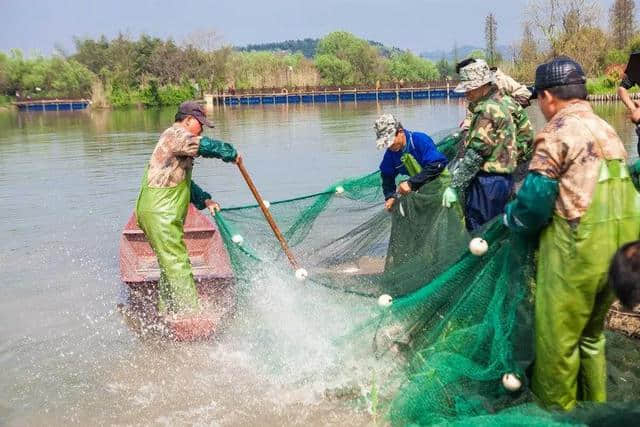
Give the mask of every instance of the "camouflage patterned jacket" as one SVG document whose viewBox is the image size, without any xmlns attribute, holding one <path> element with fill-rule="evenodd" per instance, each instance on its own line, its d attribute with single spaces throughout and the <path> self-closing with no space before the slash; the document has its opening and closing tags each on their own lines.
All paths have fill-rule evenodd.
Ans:
<svg viewBox="0 0 640 427">
<path fill-rule="evenodd" d="M 504 95 L 503 97 L 506 107 L 510 111 L 516 127 L 516 143 L 518 154 L 518 163 L 525 163 L 530 160 L 533 152 L 533 146 L 534 132 L 533 127 L 527 113 L 522 106 L 511 97 Z"/>
<path fill-rule="evenodd" d="M 531 96 L 531 93 L 525 85 L 521 84 L 511 77 L 503 72 L 499 69 L 497 69 L 494 74 L 495 78 L 495 82 L 501 92 L 511 97 L 521 106 L 525 106 L 529 105 L 529 100 Z"/>
<path fill-rule="evenodd" d="M 518 161 L 520 163 L 525 163 L 530 160 L 533 149 L 533 145 L 534 131 L 524 106 L 529 105 L 529 100 L 531 93 L 525 85 L 521 84 L 499 69 L 494 72 L 495 84 L 502 94 L 510 98 L 509 109 L 511 112 L 517 129 Z M 461 126 L 462 130 L 466 130 L 470 127 L 473 116 L 473 112 L 470 108 Z"/>
<path fill-rule="evenodd" d="M 193 159 L 198 155 L 199 145 L 199 138 L 193 135 L 181 126 L 175 124 L 162 133 L 149 161 L 148 178 L 148 183 L 149 187 L 158 188 L 167 188 L 174 187 L 185 179 L 188 171 L 192 169 L 193 165 Z"/>
<path fill-rule="evenodd" d="M 227 162 L 235 161 L 237 153 L 233 145 L 206 137 L 194 136 L 178 124 L 174 124 L 161 135 L 149 162 L 148 175 L 148 186 L 155 188 L 169 188 L 174 187 L 184 180 L 193 166 L 193 159 L 198 156 L 206 158 L 217 158 Z"/>
<path fill-rule="evenodd" d="M 527 113 L 524 108 L 509 95 L 502 92 L 505 103 L 512 115 L 516 128 L 516 139 L 518 150 L 518 163 L 525 163 L 530 160 L 533 150 L 533 146 L 534 130 Z M 473 117 L 472 105 L 470 105 L 467 116 L 460 127 L 465 131 L 470 127 Z"/>
<path fill-rule="evenodd" d="M 627 154 L 623 144 L 613 128 L 606 122 L 596 115 L 587 101 L 574 101 L 558 112 L 535 138 L 533 156 L 528 169 L 558 181 L 559 191 L 555 206 L 555 213 L 565 219 L 572 221 L 577 220 L 584 215 L 590 205 L 598 178 L 602 159 L 627 159 Z"/>
<path fill-rule="evenodd" d="M 513 102 L 509 97 L 503 95 L 494 87 L 487 95 L 472 105 L 473 117 L 465 142 L 465 151 L 473 150 L 484 160 L 480 170 L 490 173 L 513 173 L 517 164 L 518 153 L 516 139 L 517 129 L 511 113 Z"/>
<path fill-rule="evenodd" d="M 516 142 L 516 127 L 510 109 L 513 103 L 510 98 L 505 96 L 494 86 L 487 96 L 470 105 L 473 112 L 473 120 L 465 139 L 461 158 L 452 168 L 453 173 L 451 186 L 462 191 L 466 188 L 477 172 L 482 171 L 490 173 L 512 173 L 516 168 L 518 156 L 518 150 Z"/>
</svg>

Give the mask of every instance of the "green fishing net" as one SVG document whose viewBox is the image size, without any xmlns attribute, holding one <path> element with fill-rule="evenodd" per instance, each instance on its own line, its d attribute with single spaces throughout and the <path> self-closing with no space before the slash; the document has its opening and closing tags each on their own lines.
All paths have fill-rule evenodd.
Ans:
<svg viewBox="0 0 640 427">
<path fill-rule="evenodd" d="M 533 298 L 536 243 L 514 235 L 497 219 L 478 232 L 488 243 L 490 249 L 482 256 L 475 256 L 467 249 L 471 237 L 465 229 L 460 207 L 442 208 L 441 198 L 450 178 L 447 174 L 423 186 L 419 191 L 400 197 L 390 213 L 384 210 L 380 176 L 378 172 L 339 182 L 320 193 L 271 203 L 270 210 L 299 262 L 310 274 L 304 286 L 323 286 L 371 299 L 372 310 L 369 322 L 345 326 L 336 340 L 346 346 L 358 341 L 359 352 L 375 358 L 384 369 L 373 368 L 368 391 L 362 394 L 369 400 L 368 408 L 380 419 L 395 425 L 552 425 L 575 424 L 618 425 L 623 422 L 637 422 L 640 411 L 640 343 L 620 335 L 608 332 L 609 404 L 599 405 L 586 403 L 570 413 L 548 412 L 537 406 L 528 386 L 529 369 L 533 361 Z M 275 269 L 292 274 L 286 258 L 257 205 L 222 209 L 216 221 L 229 252 L 240 291 L 265 269 Z M 437 147 L 450 158 L 455 156 L 459 139 L 455 135 L 443 138 Z M 516 374 L 523 386 L 517 391 L 506 391 L 501 378 L 508 373 Z M 394 298 L 391 307 L 377 307 L 377 298 L 384 293 Z"/>
</svg>

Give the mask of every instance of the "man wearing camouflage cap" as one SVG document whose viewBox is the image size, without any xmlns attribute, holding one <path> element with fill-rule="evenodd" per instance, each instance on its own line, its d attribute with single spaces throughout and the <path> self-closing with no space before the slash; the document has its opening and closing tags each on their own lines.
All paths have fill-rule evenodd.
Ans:
<svg viewBox="0 0 640 427">
<path fill-rule="evenodd" d="M 183 227 L 190 201 L 199 209 L 208 207 L 212 214 L 220 207 L 211 200 L 211 195 L 203 190 L 192 181 L 191 176 L 194 158 L 201 156 L 207 158 L 218 158 L 226 162 L 240 162 L 241 158 L 232 145 L 203 136 L 203 126 L 213 127 L 201 105 L 195 102 L 183 102 L 175 116 L 175 123 L 163 132 L 152 154 L 144 175 L 136 206 L 136 213 L 139 226 L 144 232 L 158 260 L 161 276 L 158 285 L 158 310 L 161 315 L 174 315 L 166 319 L 189 317 L 198 311 L 199 303 L 187 250 L 183 238 Z"/>
<path fill-rule="evenodd" d="M 497 68 L 489 68 L 493 72 L 494 82 L 497 87 L 505 97 L 509 97 L 514 102 L 504 99 L 513 117 L 516 128 L 516 139 L 518 150 L 518 163 L 523 164 L 530 160 L 533 149 L 533 140 L 534 134 L 533 127 L 525 110 L 530 104 L 531 91 L 524 85 L 519 83 L 501 70 Z M 456 73 L 459 74 L 461 69 L 472 63 L 486 63 L 481 59 L 467 58 L 456 65 Z M 473 112 L 467 108 L 467 114 L 460 127 L 462 132 L 468 131 L 473 117 Z"/>
<path fill-rule="evenodd" d="M 426 183 L 438 177 L 447 164 L 447 158 L 438 151 L 432 139 L 425 133 L 406 130 L 393 114 L 383 114 L 376 120 L 374 127 L 376 134 L 376 144 L 378 149 L 386 149 L 380 168 L 383 192 L 385 199 L 385 209 L 391 210 L 397 197 L 419 189 Z M 396 187 L 395 180 L 398 175 L 410 176 L 408 180 L 402 182 Z"/>
<path fill-rule="evenodd" d="M 612 127 L 596 115 L 587 101 L 586 78 L 580 65 L 568 57 L 559 57 L 539 66 L 536 71 L 534 96 L 548 123 L 535 139 L 534 151 L 527 176 L 514 201 L 507 206 L 504 220 L 508 227 L 531 238 L 540 235 L 535 295 L 535 360 L 531 389 L 545 406 L 569 410 L 575 407 L 578 400 L 602 402 L 606 400 L 606 371 L 604 325 L 605 317 L 614 297 L 607 283 L 607 273 L 611 257 L 620 246 L 640 237 L 640 198 L 633 185 L 626 164 L 627 153 L 622 142 Z"/>
<path fill-rule="evenodd" d="M 517 130 L 510 110 L 511 98 L 505 96 L 499 91 L 494 82 L 494 77 L 485 61 L 476 61 L 460 69 L 461 82 L 454 91 L 465 93 L 470 104 L 469 109 L 474 113 L 468 133 L 463 142 L 463 157 L 454 165 L 451 185 L 443 193 L 443 206 L 450 207 L 458 201 L 458 194 L 464 194 L 465 203 L 464 212 L 467 229 L 473 231 L 504 211 L 505 206 L 512 192 L 513 184 L 512 174 L 517 165 L 518 153 L 516 136 Z"/>
</svg>

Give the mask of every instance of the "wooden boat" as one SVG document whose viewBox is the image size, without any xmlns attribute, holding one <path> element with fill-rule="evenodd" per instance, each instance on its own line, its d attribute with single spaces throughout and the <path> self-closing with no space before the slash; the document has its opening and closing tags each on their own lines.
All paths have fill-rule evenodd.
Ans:
<svg viewBox="0 0 640 427">
<path fill-rule="evenodd" d="M 160 270 L 155 255 L 142 230 L 138 227 L 135 213 L 133 213 L 125 226 L 121 236 L 120 247 L 120 265 L 121 279 L 129 288 L 129 304 L 120 308 L 128 324 L 141 336 L 158 335 L 167 336 L 180 341 L 195 341 L 209 338 L 233 312 L 235 308 L 235 282 L 230 260 L 217 226 L 190 204 L 184 226 L 184 239 L 188 252 L 202 307 L 202 313 L 195 316 L 176 318 L 159 316 L 156 309 L 157 295 L 157 285 L 160 275 Z"/>
</svg>

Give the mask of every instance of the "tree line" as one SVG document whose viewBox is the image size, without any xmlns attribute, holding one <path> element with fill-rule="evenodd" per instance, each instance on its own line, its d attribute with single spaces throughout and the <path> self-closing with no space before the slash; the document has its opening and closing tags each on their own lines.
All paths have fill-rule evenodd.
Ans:
<svg viewBox="0 0 640 427">
<path fill-rule="evenodd" d="M 103 36 L 96 38 L 76 38 L 74 54 L 57 53 L 49 57 L 39 56 L 27 58 L 18 50 L 0 54 L 0 103 L 9 99 L 91 97 L 96 105 L 119 107 L 140 104 L 147 106 L 172 105 L 208 92 L 215 92 L 265 88 L 287 88 L 324 86 L 369 86 L 410 85 L 455 77 L 455 62 L 464 58 L 433 62 L 413 54 L 363 39 L 344 31 L 335 31 L 318 40 L 287 41 L 281 44 L 248 46 L 239 50 L 223 44 L 215 32 L 192 33 L 182 44 L 143 34 L 136 40 L 121 34 L 110 40 Z M 504 59 L 497 51 L 499 23 L 492 12 L 484 18 L 486 49 L 472 52 L 471 56 L 486 59 L 492 65 L 498 66 L 521 81 L 532 82 L 537 64 L 555 55 L 566 54 L 581 62 L 591 79 L 589 83 L 591 92 L 612 90 L 616 86 L 630 52 L 640 49 L 640 39 L 634 18 L 636 3 L 632 0 L 615 0 L 608 12 L 608 30 L 603 30 L 599 25 L 605 13 L 594 0 L 530 0 L 524 14 L 525 19 L 521 39 L 512 45 L 512 55 Z M 270 47 L 279 51 L 261 50 Z"/>
<path fill-rule="evenodd" d="M 142 34 L 136 41 L 122 34 L 110 40 L 105 37 L 75 39 L 75 53 L 68 55 L 57 53 L 50 57 L 38 56 L 28 59 L 18 50 L 0 54 L 0 94 L 6 98 L 62 98 L 93 97 L 95 105 L 119 107 L 138 104 L 149 106 L 172 105 L 207 92 L 231 91 L 248 89 L 310 87 L 323 85 L 334 86 L 368 86 L 378 84 L 409 84 L 435 80 L 443 77 L 436 65 L 411 53 L 361 39 L 350 33 L 339 31 L 328 34 L 314 45 L 314 57 L 310 58 L 301 53 L 243 50 L 220 44 L 215 33 L 209 32 L 194 34 L 182 44 Z"/>
<path fill-rule="evenodd" d="M 591 93 L 613 91 L 619 82 L 630 53 L 640 50 L 640 38 L 635 19 L 636 8 L 634 0 L 615 0 L 608 11 L 602 9 L 599 3 L 593 0 L 530 0 L 526 9 L 522 37 L 513 47 L 513 58 L 509 61 L 502 61 L 500 65 L 518 79 L 529 82 L 533 80 L 536 65 L 554 56 L 567 55 L 581 63 L 590 79 L 588 86 Z M 608 22 L 606 30 L 599 25 L 603 22 Z M 486 26 L 485 33 L 490 29 Z"/>
</svg>

